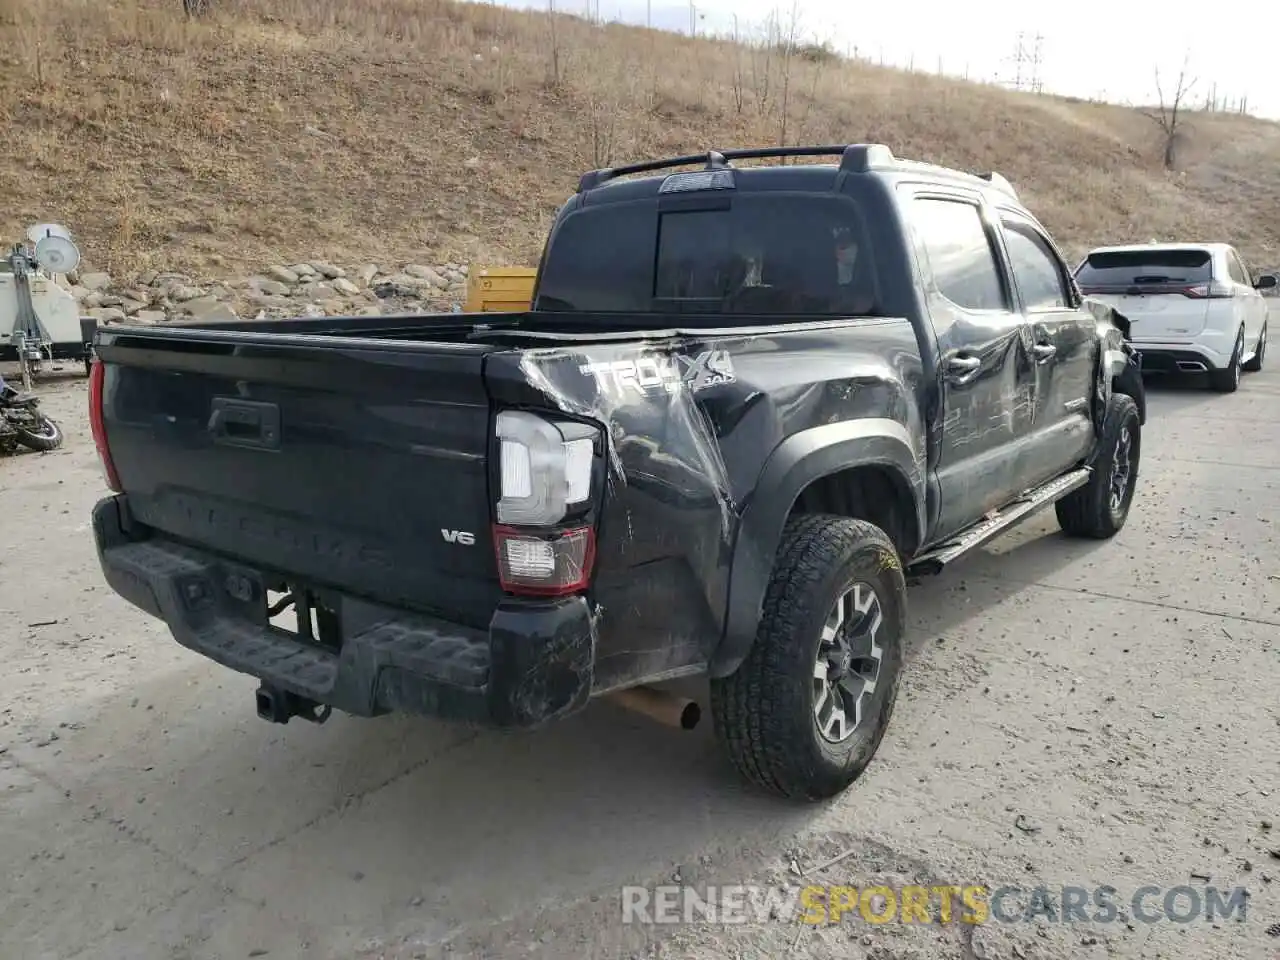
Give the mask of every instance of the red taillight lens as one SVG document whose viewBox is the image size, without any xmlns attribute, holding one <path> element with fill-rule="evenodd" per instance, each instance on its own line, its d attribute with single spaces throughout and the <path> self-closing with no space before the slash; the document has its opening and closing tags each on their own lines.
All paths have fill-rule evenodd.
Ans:
<svg viewBox="0 0 1280 960">
<path fill-rule="evenodd" d="M 1234 295 L 1230 288 L 1217 282 L 1210 282 L 1186 287 L 1181 290 L 1184 296 L 1195 299 L 1213 299 L 1230 298 Z"/>
<path fill-rule="evenodd" d="M 545 534 L 534 534 L 495 524 L 493 529 L 500 584 L 505 591 L 518 594 L 540 596 L 560 596 L 584 590 L 589 583 L 595 548 L 594 530 L 589 526 Z"/>
<path fill-rule="evenodd" d="M 113 491 L 119 493 L 123 491 L 110 454 L 105 430 L 103 397 L 105 372 L 101 359 L 94 359 L 91 366 L 89 382 L 89 418 L 94 442 L 109 488 Z"/>
</svg>

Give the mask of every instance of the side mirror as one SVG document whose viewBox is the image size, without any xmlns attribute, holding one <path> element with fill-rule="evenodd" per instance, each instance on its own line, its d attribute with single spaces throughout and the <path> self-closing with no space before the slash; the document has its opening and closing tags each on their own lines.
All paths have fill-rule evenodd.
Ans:
<svg viewBox="0 0 1280 960">
<path fill-rule="evenodd" d="M 1261 290 L 1273 289 L 1277 287 L 1277 277 L 1273 274 L 1262 274 L 1256 278 L 1254 285 L 1256 289 Z"/>
</svg>

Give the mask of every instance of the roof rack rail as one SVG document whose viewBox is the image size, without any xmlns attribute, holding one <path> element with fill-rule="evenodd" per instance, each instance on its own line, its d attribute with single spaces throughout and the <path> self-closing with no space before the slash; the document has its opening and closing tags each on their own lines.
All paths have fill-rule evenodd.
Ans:
<svg viewBox="0 0 1280 960">
<path fill-rule="evenodd" d="M 1018 196 L 1015 189 L 1009 180 L 999 173 L 994 171 L 988 171 L 977 174 L 979 178 L 987 181 L 1016 200 Z"/>
<path fill-rule="evenodd" d="M 579 194 L 618 177 L 701 163 L 709 170 L 730 168 L 732 160 L 797 157 L 840 156 L 840 170 L 848 172 L 866 172 L 874 167 L 892 164 L 895 158 L 887 146 L 880 144 L 848 144 L 842 145 L 747 148 L 706 152 L 589 171 L 581 176 L 578 188 Z"/>
</svg>

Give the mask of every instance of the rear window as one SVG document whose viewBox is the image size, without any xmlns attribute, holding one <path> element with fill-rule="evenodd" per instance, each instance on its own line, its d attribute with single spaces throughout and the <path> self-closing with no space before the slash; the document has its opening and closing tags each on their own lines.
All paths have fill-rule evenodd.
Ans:
<svg viewBox="0 0 1280 960">
<path fill-rule="evenodd" d="M 1124 286 L 1169 283 L 1179 284 L 1207 282 L 1212 279 L 1212 259 L 1209 251 L 1197 249 L 1156 250 L 1097 252 L 1090 255 L 1077 271 L 1076 280 L 1081 287 Z"/>
<path fill-rule="evenodd" d="M 654 200 L 589 208 L 567 217 L 554 236 L 544 264 L 537 307 L 546 310 L 605 312 L 684 311 L 738 314 L 846 316 L 868 315 L 876 311 L 876 277 L 871 250 L 857 208 L 851 199 L 829 195 L 802 196 L 741 193 L 718 199 L 723 208 L 660 209 Z"/>
</svg>

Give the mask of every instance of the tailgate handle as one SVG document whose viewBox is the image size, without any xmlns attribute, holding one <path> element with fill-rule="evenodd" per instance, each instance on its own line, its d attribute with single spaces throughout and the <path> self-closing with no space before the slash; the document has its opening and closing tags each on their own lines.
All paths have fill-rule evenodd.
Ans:
<svg viewBox="0 0 1280 960">
<path fill-rule="evenodd" d="M 208 428 L 216 443 L 261 449 L 279 450 L 280 438 L 280 413 L 277 405 L 270 403 L 224 398 L 214 398 Z"/>
</svg>

